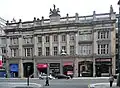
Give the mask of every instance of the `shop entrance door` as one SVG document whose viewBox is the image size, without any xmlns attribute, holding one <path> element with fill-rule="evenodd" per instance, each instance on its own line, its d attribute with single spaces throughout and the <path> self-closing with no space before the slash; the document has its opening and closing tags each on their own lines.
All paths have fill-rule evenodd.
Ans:
<svg viewBox="0 0 120 88">
<path fill-rule="evenodd" d="M 30 76 L 30 74 L 32 78 L 34 76 L 32 75 L 34 71 L 33 63 L 31 62 L 26 62 L 28 63 L 23 63 L 24 71 L 24 77 L 28 77 L 28 75 Z M 28 69 L 27 71 L 28 66 L 30 66 L 29 75 L 28 73 Z"/>
</svg>

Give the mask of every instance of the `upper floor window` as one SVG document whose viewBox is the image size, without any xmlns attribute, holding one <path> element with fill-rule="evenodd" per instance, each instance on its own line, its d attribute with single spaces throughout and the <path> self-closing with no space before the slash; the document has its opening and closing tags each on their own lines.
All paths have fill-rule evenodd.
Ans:
<svg viewBox="0 0 120 88">
<path fill-rule="evenodd" d="M 80 48 L 80 55 L 88 55 L 92 53 L 92 46 L 90 45 L 81 45 Z"/>
<path fill-rule="evenodd" d="M 62 35 L 62 42 L 65 42 L 66 40 L 66 35 Z"/>
<path fill-rule="evenodd" d="M 109 31 L 99 31 L 98 34 L 98 39 L 105 39 L 109 38 Z"/>
<path fill-rule="evenodd" d="M 54 47 L 54 56 L 58 55 L 58 47 L 56 47 L 58 46 Z"/>
<path fill-rule="evenodd" d="M 33 49 L 31 48 L 24 48 L 25 56 L 32 56 L 33 54 Z"/>
<path fill-rule="evenodd" d="M 11 56 L 14 57 L 19 55 L 18 48 L 11 48 Z"/>
<path fill-rule="evenodd" d="M 38 43 L 42 43 L 42 36 L 40 37 L 38 37 Z"/>
<path fill-rule="evenodd" d="M 70 37 L 70 41 L 74 41 L 75 39 L 75 38 L 74 34 L 71 34 Z"/>
<path fill-rule="evenodd" d="M 75 51 L 74 46 L 70 46 L 70 55 L 74 55 L 75 53 Z"/>
<path fill-rule="evenodd" d="M 50 54 L 50 48 L 48 47 L 46 47 L 46 56 L 49 56 Z"/>
<path fill-rule="evenodd" d="M 6 52 L 6 48 L 5 47 L 1 47 L 2 53 L 3 54 L 7 53 Z"/>
<path fill-rule="evenodd" d="M 46 38 L 46 42 L 49 42 L 50 41 L 50 37 L 48 36 L 44 37 Z"/>
<path fill-rule="evenodd" d="M 27 44 L 31 44 L 32 42 L 32 37 L 28 38 L 24 38 L 24 43 Z"/>
<path fill-rule="evenodd" d="M 109 44 L 98 44 L 98 54 L 108 54 L 109 52 Z"/>
<path fill-rule="evenodd" d="M 58 36 L 56 35 L 54 35 L 54 42 L 57 42 L 58 40 Z"/>
<path fill-rule="evenodd" d="M 1 44 L 6 44 L 6 38 L 1 38 Z"/>
<path fill-rule="evenodd" d="M 82 34 L 81 33 L 80 38 L 81 41 L 92 40 L 92 34 Z"/>
<path fill-rule="evenodd" d="M 18 40 L 19 42 L 18 38 L 10 38 L 10 43 L 13 44 L 18 44 Z"/>
<path fill-rule="evenodd" d="M 62 50 L 65 50 L 66 52 L 66 46 L 62 46 Z"/>
<path fill-rule="evenodd" d="M 38 56 L 41 56 L 42 54 L 42 47 L 38 47 Z"/>
</svg>

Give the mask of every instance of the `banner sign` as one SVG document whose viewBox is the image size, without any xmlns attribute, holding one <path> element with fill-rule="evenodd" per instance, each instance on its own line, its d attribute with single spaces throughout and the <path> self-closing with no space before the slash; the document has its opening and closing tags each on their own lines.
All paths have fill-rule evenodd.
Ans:
<svg viewBox="0 0 120 88">
<path fill-rule="evenodd" d="M 0 56 L 0 69 L 3 65 L 2 60 L 2 56 Z"/>
<path fill-rule="evenodd" d="M 18 64 L 10 64 L 10 71 L 13 72 L 18 72 Z"/>
</svg>

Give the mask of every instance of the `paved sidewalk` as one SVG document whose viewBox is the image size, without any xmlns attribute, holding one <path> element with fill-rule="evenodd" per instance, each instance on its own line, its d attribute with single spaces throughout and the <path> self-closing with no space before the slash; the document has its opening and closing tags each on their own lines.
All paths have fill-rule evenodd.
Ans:
<svg viewBox="0 0 120 88">
<path fill-rule="evenodd" d="M 109 77 L 74 77 L 71 79 L 109 79 Z M 26 78 L 0 78 L 1 79 L 28 79 Z M 32 79 L 40 79 L 38 78 L 29 78 Z"/>
<path fill-rule="evenodd" d="M 75 77 L 72 79 L 109 79 L 109 77 Z"/>
<path fill-rule="evenodd" d="M 100 83 L 92 84 L 88 85 L 88 88 L 116 88 L 120 88 L 120 87 L 117 87 L 115 82 L 114 82 L 112 87 L 110 87 L 110 84 L 108 83 Z"/>
</svg>

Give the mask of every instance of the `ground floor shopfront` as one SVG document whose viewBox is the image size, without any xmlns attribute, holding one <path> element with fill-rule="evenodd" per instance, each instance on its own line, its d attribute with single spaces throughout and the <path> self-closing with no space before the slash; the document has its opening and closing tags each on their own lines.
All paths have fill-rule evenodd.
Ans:
<svg viewBox="0 0 120 88">
<path fill-rule="evenodd" d="M 39 74 L 47 74 L 48 71 L 48 73 L 53 75 L 57 74 L 74 75 L 72 76 L 77 77 L 84 76 L 82 77 L 89 76 L 103 76 L 105 74 L 107 75 L 114 74 L 115 70 L 115 66 L 113 58 L 85 58 L 65 56 L 61 56 L 57 57 L 40 57 L 24 58 L 18 59 L 20 58 L 14 58 L 8 59 L 6 65 L 7 63 L 7 68 L 6 68 L 8 76 L 11 77 L 26 77 L 28 76 L 28 72 L 27 70 L 29 65 L 30 68 L 29 75 L 31 75 L 31 77 L 38 77 Z"/>
</svg>

